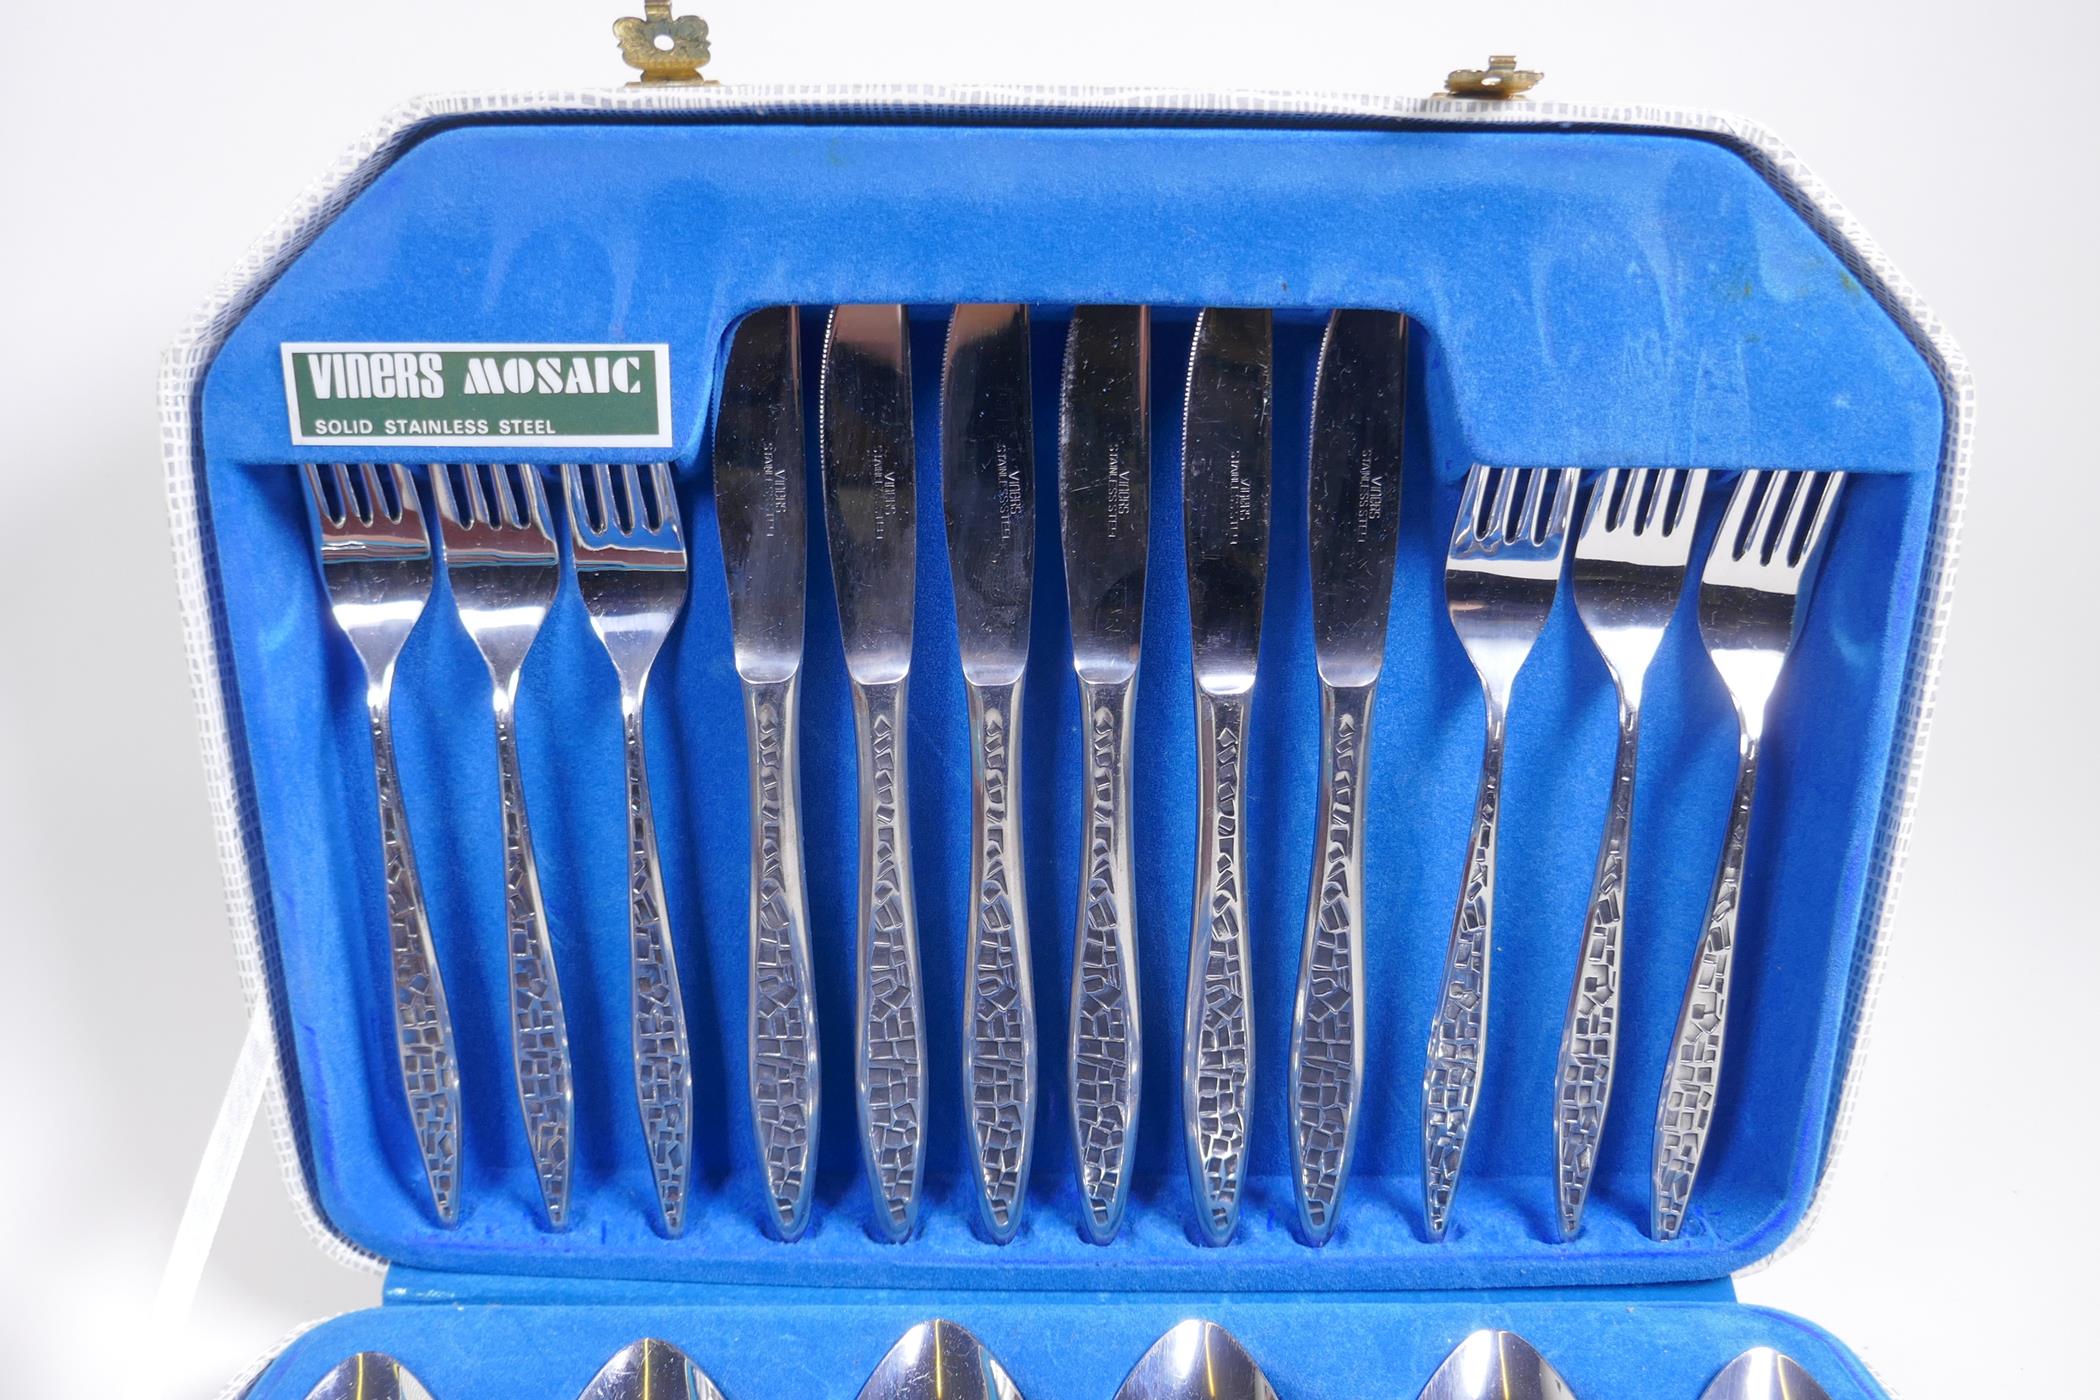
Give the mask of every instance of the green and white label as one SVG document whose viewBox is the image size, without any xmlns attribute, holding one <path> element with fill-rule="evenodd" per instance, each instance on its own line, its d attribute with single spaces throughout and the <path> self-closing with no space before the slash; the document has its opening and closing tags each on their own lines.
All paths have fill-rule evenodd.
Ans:
<svg viewBox="0 0 2100 1400">
<path fill-rule="evenodd" d="M 282 362 L 292 442 L 297 445 L 672 447 L 667 344 L 283 343 Z"/>
</svg>

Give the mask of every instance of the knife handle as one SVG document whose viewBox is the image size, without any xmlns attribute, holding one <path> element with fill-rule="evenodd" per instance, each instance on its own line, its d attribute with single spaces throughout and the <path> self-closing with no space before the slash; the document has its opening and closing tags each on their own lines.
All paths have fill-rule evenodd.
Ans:
<svg viewBox="0 0 2100 1400">
<path fill-rule="evenodd" d="M 661 873 L 645 758 L 642 694 L 638 689 L 623 695 L 623 741 L 628 815 L 632 1041 L 637 1101 L 665 1231 L 674 1237 L 682 1233 L 691 1161 L 692 1088 L 689 1043 Z"/>
<path fill-rule="evenodd" d="M 1759 741 L 1745 730 L 1739 732 L 1739 768 L 1727 830 L 1694 963 L 1678 1018 L 1657 1110 L 1652 1177 L 1651 1232 L 1657 1240 L 1672 1240 L 1681 1232 L 1707 1141 L 1721 1074 L 1738 914 L 1760 750 Z"/>
<path fill-rule="evenodd" d="M 1251 1111 L 1253 1032 L 1243 844 L 1244 750 L 1248 705 L 1246 694 L 1221 696 L 1198 691 L 1199 840 L 1193 925 L 1185 997 L 1183 1104 L 1191 1180 L 1200 1229 L 1210 1245 L 1226 1244 L 1236 1227 L 1244 1180 Z"/>
<path fill-rule="evenodd" d="M 1468 841 L 1461 896 L 1455 912 L 1429 1042 L 1423 1089 L 1423 1129 L 1425 1222 L 1431 1240 L 1442 1240 L 1462 1169 L 1483 1071 L 1491 964 L 1497 837 L 1506 719 L 1502 698 L 1488 693 L 1486 736 L 1473 824 Z"/>
<path fill-rule="evenodd" d="M 386 893 L 395 1049 L 404 1092 L 432 1204 L 440 1223 L 449 1228 L 457 1223 L 461 1106 L 452 1024 L 424 904 L 392 740 L 390 688 L 383 680 L 368 689 L 368 720 L 374 758 Z"/>
<path fill-rule="evenodd" d="M 973 761 L 973 860 L 967 1003 L 963 1029 L 964 1063 L 972 1157 L 976 1169 L 984 1224 L 995 1242 L 1010 1242 L 1019 1226 L 1032 1153 L 1037 1084 L 1036 1033 L 1018 796 L 1020 787 L 1018 727 L 1022 684 L 968 685 Z"/>
<path fill-rule="evenodd" d="M 1105 1245 L 1119 1232 L 1129 1194 L 1129 1158 L 1139 1113 L 1142 1046 L 1132 877 L 1130 768 L 1134 678 L 1103 682 L 1080 682 L 1081 705 L 1086 717 L 1085 865 L 1082 870 L 1071 991 L 1068 1063 L 1076 1160 L 1083 1205 L 1081 1224 L 1091 1242 Z"/>
<path fill-rule="evenodd" d="M 1613 1079 L 1619 1011 L 1628 850 L 1637 765 L 1638 709 L 1620 696 L 1619 733 L 1609 804 L 1585 920 L 1582 944 L 1563 1029 L 1556 1083 L 1555 1133 L 1559 1227 L 1564 1240 L 1579 1230 L 1605 1125 Z"/>
<path fill-rule="evenodd" d="M 1322 686 L 1323 763 L 1315 828 L 1317 837 L 1292 1029 L 1289 1096 L 1293 1120 L 1292 1146 L 1300 1226 L 1309 1243 L 1324 1244 L 1333 1234 L 1352 1159 L 1364 1075 L 1363 886 L 1363 807 L 1368 765 L 1368 739 L 1376 682 L 1359 686 Z"/>
<path fill-rule="evenodd" d="M 505 857 L 505 904 L 511 1040 L 519 1104 L 549 1226 L 556 1231 L 567 1228 L 573 1131 L 573 1092 L 566 1020 L 538 877 L 525 798 L 511 695 L 499 688 L 496 695 L 495 718 Z"/>
<path fill-rule="evenodd" d="M 906 774 L 906 681 L 854 684 L 860 767 L 860 872 L 856 996 L 856 1076 L 865 1161 L 881 1233 L 892 1242 L 907 1239 L 916 1222 L 924 1133 L 926 1061 L 909 830 L 909 804 Z"/>
<path fill-rule="evenodd" d="M 768 1225 L 782 1240 L 797 1240 L 807 1227 L 813 1179 L 812 1158 L 820 1124 L 819 1052 L 809 932 L 809 917 L 800 808 L 799 751 L 799 676 L 744 685 L 749 760 L 750 828 L 748 1021 L 749 1089 L 756 1144 L 764 1166 L 769 1206 Z"/>
</svg>

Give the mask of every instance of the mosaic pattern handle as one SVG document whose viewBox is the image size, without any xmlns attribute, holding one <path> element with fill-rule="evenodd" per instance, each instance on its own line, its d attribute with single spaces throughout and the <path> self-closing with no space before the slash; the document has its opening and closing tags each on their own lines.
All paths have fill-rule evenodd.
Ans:
<svg viewBox="0 0 2100 1400">
<path fill-rule="evenodd" d="M 1186 987 L 1183 1071 L 1183 1101 L 1192 1186 L 1199 1226 L 1209 1244 L 1225 1244 L 1236 1228 L 1244 1183 L 1251 1112 L 1253 1053 L 1249 946 L 1242 830 L 1245 786 L 1243 753 L 1248 707 L 1245 697 L 1198 694 L 1199 849 L 1193 926 Z"/>
<path fill-rule="evenodd" d="M 635 1079 L 645 1146 L 650 1160 L 665 1232 L 673 1236 L 682 1233 L 691 1166 L 692 1087 L 689 1043 L 661 874 L 645 758 L 641 697 L 637 692 L 622 705 L 628 815 L 632 1033 Z"/>
<path fill-rule="evenodd" d="M 1072 977 L 1068 1060 L 1075 1152 L 1082 1202 L 1081 1226 L 1094 1243 L 1106 1243 L 1118 1233 L 1128 1200 L 1130 1155 L 1139 1111 L 1142 1050 L 1131 858 L 1130 771 L 1133 682 L 1081 683 L 1081 704 L 1086 716 L 1085 862 L 1082 869 Z"/>
</svg>

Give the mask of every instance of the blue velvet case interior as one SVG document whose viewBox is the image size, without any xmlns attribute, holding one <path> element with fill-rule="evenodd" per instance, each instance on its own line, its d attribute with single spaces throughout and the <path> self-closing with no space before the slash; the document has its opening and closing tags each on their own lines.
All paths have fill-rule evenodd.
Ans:
<svg viewBox="0 0 2100 1400">
<path fill-rule="evenodd" d="M 1862 912 L 1914 627 L 1943 429 L 1941 392 L 1920 352 L 1782 198 L 1734 151 L 1692 136 L 1594 131 L 1097 126 L 576 121 L 458 125 L 427 133 L 323 231 L 230 335 L 202 390 L 203 478 L 243 793 L 261 840 L 266 933 L 296 1066 L 293 1106 L 322 1212 L 345 1237 L 405 1267 L 396 1305 L 338 1320 L 294 1346 L 255 1394 L 296 1396 L 340 1353 L 380 1345 L 411 1361 L 436 1395 L 570 1396 L 617 1345 L 653 1329 L 685 1343 L 735 1399 L 851 1392 L 905 1324 L 941 1312 L 979 1328 L 1031 1397 L 1103 1396 L 1156 1333 L 1193 1311 L 1233 1325 L 1287 1397 L 1411 1394 L 1446 1349 L 1474 1325 L 1517 1325 L 1588 1395 L 1686 1395 L 1753 1341 L 1790 1348 L 1839 1396 L 1880 1394 L 1855 1361 L 1806 1325 L 1707 1297 L 1631 1304 L 1635 1288 L 1717 1279 L 1770 1252 L 1802 1219 L 1823 1163 L 1850 1038 Z M 629 1074 L 622 761 L 613 673 L 568 582 L 525 670 L 520 741 L 576 1065 L 574 1226 L 544 1231 L 507 1068 L 498 803 L 485 669 L 454 617 L 442 573 L 396 683 L 399 757 L 459 1044 L 465 1105 L 462 1223 L 447 1231 L 429 1213 L 390 1055 L 382 882 L 361 672 L 325 610 L 294 462 L 372 455 L 289 445 L 278 346 L 295 341 L 668 342 L 692 589 L 650 688 L 651 774 L 695 1060 L 698 1178 L 684 1237 L 660 1237 Z M 1742 956 L 1719 1121 L 1684 1238 L 1658 1244 L 1645 1233 L 1654 1094 L 1711 878 L 1733 777 L 1735 721 L 1684 607 L 1649 680 L 1628 911 L 1621 1061 L 1612 1122 L 1584 1232 L 1562 1244 L 1552 1230 L 1551 1079 L 1613 759 L 1614 697 L 1564 590 L 1512 703 L 1487 1080 L 1449 1239 L 1430 1243 L 1420 1222 L 1419 1103 L 1423 1056 L 1482 746 L 1479 687 L 1443 613 L 1441 563 L 1464 469 L 1471 463 L 1841 468 L 1853 473 L 1770 727 L 1741 926 Z M 914 303 L 920 570 L 909 755 L 931 1063 L 927 1207 L 912 1241 L 878 1244 L 858 1163 L 850 1053 L 856 802 L 851 719 L 812 456 L 803 790 L 827 1105 L 815 1219 L 798 1244 L 766 1238 L 745 1094 L 745 742 L 709 488 L 711 400 L 729 328 L 755 306 L 875 300 Z M 969 870 L 969 763 L 940 510 L 936 389 L 945 303 L 995 298 L 1036 304 L 1039 555 L 1021 803 L 1044 1054 L 1029 1221 L 1005 1248 L 976 1233 L 962 1130 L 959 1017 Z M 1312 370 L 1324 312 L 1335 305 L 1393 307 L 1415 318 L 1402 545 L 1367 800 L 1370 1091 L 1340 1234 L 1320 1251 L 1293 1237 L 1284 1095 L 1288 1024 L 1314 839 L 1318 694 L 1310 647 L 1304 468 Z M 1122 1236 L 1098 1249 L 1079 1237 L 1060 1048 L 1080 863 L 1078 726 L 1055 515 L 1056 393 L 1066 309 L 1081 300 L 1155 305 L 1152 547 L 1138 716 L 1135 851 L 1147 1059 L 1135 1192 Z M 1253 1179 L 1239 1236 L 1218 1250 L 1194 1242 L 1178 1122 L 1180 1002 L 1195 862 L 1194 742 L 1179 508 L 1180 396 L 1195 306 L 1277 307 L 1274 528 L 1247 802 L 1258 1055 Z M 787 1332 L 810 1351 L 792 1386 L 757 1362 Z M 1364 1345 L 1334 1346 L 1332 1316 L 1361 1318 Z M 1069 1326 L 1100 1327 L 1101 1355 L 1076 1356 Z M 823 323 L 805 320 L 810 383 Z"/>
</svg>

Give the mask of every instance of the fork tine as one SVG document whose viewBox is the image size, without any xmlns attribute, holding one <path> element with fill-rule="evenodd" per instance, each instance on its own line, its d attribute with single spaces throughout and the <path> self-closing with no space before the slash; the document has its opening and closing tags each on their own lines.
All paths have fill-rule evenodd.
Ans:
<svg viewBox="0 0 2100 1400">
<path fill-rule="evenodd" d="M 650 470 L 660 519 L 657 524 L 657 529 L 668 528 L 675 534 L 681 533 L 679 529 L 679 514 L 674 480 L 668 463 L 659 462 L 651 464 Z"/>
<path fill-rule="evenodd" d="M 1521 489 L 1522 493 L 1519 504 L 1521 542 L 1528 543 L 1540 540 L 1539 530 L 1552 477 L 1545 469 L 1526 469 Z"/>
<path fill-rule="evenodd" d="M 443 521 L 456 525 L 464 524 L 459 511 L 459 503 L 454 487 L 451 466 L 434 463 L 429 466 L 429 478 L 438 514 Z"/>
<path fill-rule="evenodd" d="M 1822 488 L 1813 508 L 1799 530 L 1790 532 L 1793 537 L 1792 544 L 1785 561 L 1790 568 L 1800 569 L 1815 553 L 1844 480 L 1843 472 L 1804 473 L 1801 494 L 1804 498 L 1818 484 Z"/>
<path fill-rule="evenodd" d="M 1663 533 L 1668 535 L 1687 525 L 1696 528 L 1708 475 L 1706 469 L 1672 469 L 1667 487 L 1670 505 L 1663 523 Z"/>
<path fill-rule="evenodd" d="M 479 464 L 469 463 L 462 466 L 461 473 L 469 523 L 480 525 L 488 525 L 494 523 L 491 517 L 483 472 L 484 468 Z"/>
<path fill-rule="evenodd" d="M 361 517 L 365 524 L 373 524 L 383 519 L 390 519 L 392 514 L 388 511 L 376 463 L 365 462 L 358 465 L 358 470 L 365 493 L 366 508 Z"/>
<path fill-rule="evenodd" d="M 1522 469 L 1501 469 L 1489 511 L 1486 526 L 1481 532 L 1484 539 L 1495 540 L 1506 540 L 1508 536 L 1509 505 L 1513 491 Z"/>
<path fill-rule="evenodd" d="M 1570 522 L 1579 479 L 1579 472 L 1572 468 L 1565 468 L 1551 473 L 1541 471 L 1540 478 L 1550 480 L 1555 487 L 1550 513 L 1546 518 L 1546 526 L 1544 535 L 1536 537 L 1539 543 L 1547 544 L 1564 538 Z"/>
<path fill-rule="evenodd" d="M 591 465 L 591 477 L 596 490 L 599 516 L 597 528 L 606 534 L 618 534 L 622 529 L 611 466 L 603 462 Z"/>
<path fill-rule="evenodd" d="M 1477 463 L 1468 470 L 1453 531 L 1452 549 L 1456 551 L 1475 542 L 1477 538 L 1480 503 L 1484 480 L 1489 469 Z"/>
<path fill-rule="evenodd" d="M 639 472 L 633 463 L 623 463 L 619 465 L 618 494 L 623 511 L 622 528 L 626 533 L 638 533 L 650 528 L 647 519 L 647 504 L 643 494 Z"/>
<path fill-rule="evenodd" d="M 1639 468 L 1631 471 L 1626 506 L 1627 523 L 1635 534 L 1644 534 L 1655 528 L 1666 501 L 1670 472 L 1654 468 Z"/>
<path fill-rule="evenodd" d="M 1732 559 L 1740 559 L 1744 552 L 1745 542 L 1749 535 L 1749 513 L 1753 500 L 1757 498 L 1761 473 L 1753 469 L 1740 474 L 1730 496 L 1716 540 L 1715 550 Z"/>
<path fill-rule="evenodd" d="M 579 541 L 585 539 L 594 529 L 588 503 L 583 474 L 576 464 L 565 463 L 560 466 L 570 519 L 572 536 Z"/>
<path fill-rule="evenodd" d="M 317 518 L 325 524 L 331 526 L 339 523 L 339 519 L 329 508 L 327 498 L 319 471 L 315 464 L 305 463 L 301 468 L 312 507 Z"/>
<path fill-rule="evenodd" d="M 419 530 L 427 534 L 419 498 L 413 475 L 403 463 L 393 463 L 389 468 L 396 489 L 396 510 L 395 519 L 414 523 Z"/>
<path fill-rule="evenodd" d="M 514 527 L 520 527 L 527 523 L 512 485 L 512 464 L 490 464 L 487 469 L 493 496 L 491 504 L 496 524 Z"/>
<path fill-rule="evenodd" d="M 519 469 L 523 492 L 524 523 L 545 534 L 552 534 L 548 522 L 551 514 L 541 473 L 536 466 L 521 464 Z"/>
<path fill-rule="evenodd" d="M 1588 539 L 1597 532 L 1611 529 L 1611 504 L 1621 469 L 1613 468 L 1605 470 L 1592 486 L 1579 531 L 1579 539 Z"/>
</svg>

